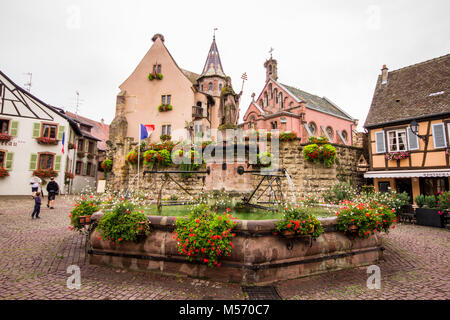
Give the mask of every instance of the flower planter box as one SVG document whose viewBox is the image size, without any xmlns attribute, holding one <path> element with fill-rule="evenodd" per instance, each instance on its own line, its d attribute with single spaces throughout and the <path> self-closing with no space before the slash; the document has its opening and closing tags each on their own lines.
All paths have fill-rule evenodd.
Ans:
<svg viewBox="0 0 450 320">
<path fill-rule="evenodd" d="M 436 209 L 422 208 L 417 208 L 416 211 L 416 224 L 426 226 L 438 227 L 443 228 L 445 227 L 444 220 L 444 214 L 439 214 L 440 210 Z"/>
<path fill-rule="evenodd" d="M 91 216 L 89 215 L 83 215 L 85 216 L 81 216 L 77 219 L 79 219 L 79 224 L 82 225 L 89 225 L 91 222 Z"/>
<path fill-rule="evenodd" d="M 0 133 L 0 142 L 10 142 L 8 141 L 12 140 L 13 137 L 12 136 L 5 133 Z"/>
<path fill-rule="evenodd" d="M 50 145 L 56 145 L 60 142 L 56 139 L 43 137 L 38 137 L 40 138 L 36 138 L 36 140 L 39 144 Z"/>
</svg>

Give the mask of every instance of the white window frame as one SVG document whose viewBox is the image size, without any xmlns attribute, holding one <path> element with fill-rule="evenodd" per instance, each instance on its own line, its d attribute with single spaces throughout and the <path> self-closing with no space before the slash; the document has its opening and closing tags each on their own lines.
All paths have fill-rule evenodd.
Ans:
<svg viewBox="0 0 450 320">
<path fill-rule="evenodd" d="M 391 130 L 387 131 L 388 153 L 389 152 L 401 152 L 408 151 L 408 141 L 406 129 L 398 129 L 396 130 Z M 391 132 L 395 132 L 396 136 L 396 140 L 397 150 L 391 150 L 391 143 L 390 138 L 389 136 Z M 399 137 L 398 133 L 400 132 L 404 132 L 405 134 L 405 140 L 404 142 L 405 148 L 404 150 L 400 150 L 399 147 Z"/>
<path fill-rule="evenodd" d="M 433 141 L 433 145 L 434 149 L 440 149 L 447 148 L 447 140 L 445 132 L 445 125 L 442 121 L 441 123 L 438 123 L 432 124 L 432 129 Z M 435 129 L 433 128 L 437 127 L 438 126 L 444 127 L 443 128 L 444 146 L 436 147 L 435 134 Z"/>
<path fill-rule="evenodd" d="M 408 144 L 408 150 L 419 150 L 420 148 L 420 144 L 419 137 L 412 132 L 411 128 L 407 127 L 406 132 Z M 415 148 L 411 148 L 410 139 L 410 135 L 415 137 L 415 138 L 417 142 L 417 147 Z"/>
<path fill-rule="evenodd" d="M 378 131 L 376 132 L 375 133 L 375 140 L 376 152 L 377 154 L 382 153 L 386 153 L 386 140 L 385 135 L 387 134 L 383 131 Z M 381 134 L 380 133 L 382 134 L 382 140 L 384 148 L 383 150 L 378 150 L 377 138 L 377 134 Z"/>
</svg>

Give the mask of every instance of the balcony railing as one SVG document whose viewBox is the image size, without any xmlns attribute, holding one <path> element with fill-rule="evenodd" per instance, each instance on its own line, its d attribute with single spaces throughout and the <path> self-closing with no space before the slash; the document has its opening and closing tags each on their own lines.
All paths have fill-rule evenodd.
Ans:
<svg viewBox="0 0 450 320">
<path fill-rule="evenodd" d="M 192 116 L 195 118 L 202 118 L 203 116 L 203 108 L 198 106 L 193 106 L 192 109 Z"/>
</svg>

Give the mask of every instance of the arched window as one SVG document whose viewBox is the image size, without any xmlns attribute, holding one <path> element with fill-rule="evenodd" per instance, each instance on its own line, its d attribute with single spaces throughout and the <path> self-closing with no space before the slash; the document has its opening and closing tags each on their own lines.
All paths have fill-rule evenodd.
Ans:
<svg viewBox="0 0 450 320">
<path fill-rule="evenodd" d="M 314 122 L 310 122 L 309 125 L 308 125 L 312 135 L 315 135 L 317 131 L 317 127 L 315 123 Z"/>
<path fill-rule="evenodd" d="M 260 101 L 260 106 L 263 107 L 264 107 L 264 101 L 262 98 Z"/>
<path fill-rule="evenodd" d="M 268 97 L 267 90 L 264 94 L 265 107 L 266 106 L 268 106 Z"/>
<path fill-rule="evenodd" d="M 211 91 L 212 91 L 213 87 L 213 86 L 212 82 L 209 82 L 208 86 L 208 90 Z"/>
<path fill-rule="evenodd" d="M 272 84 L 270 83 L 268 87 L 268 89 L 270 93 L 270 99 L 273 99 L 273 97 Z"/>
<path fill-rule="evenodd" d="M 219 89 L 221 92 L 222 88 L 222 83 L 219 83 Z"/>
<path fill-rule="evenodd" d="M 347 132 L 348 131 L 344 130 L 342 132 L 342 137 L 343 137 L 345 142 L 347 142 L 348 136 Z"/>
<path fill-rule="evenodd" d="M 275 104 L 278 104 L 278 92 L 276 88 L 274 90 L 275 101 L 276 99 Z"/>
<path fill-rule="evenodd" d="M 201 91 L 205 90 L 204 89 L 203 84 L 201 84 Z"/>
<path fill-rule="evenodd" d="M 279 99 L 281 106 L 281 108 L 285 108 L 284 107 L 283 95 L 281 91 L 279 94 Z"/>
<path fill-rule="evenodd" d="M 292 101 L 289 103 L 289 107 L 293 107 L 293 105 L 294 105 Z M 286 97 L 286 99 L 287 99 L 287 98 Z"/>
<path fill-rule="evenodd" d="M 334 132 L 332 128 L 333 127 L 328 126 L 326 129 L 326 131 L 328 135 L 330 138 L 331 139 L 333 139 L 333 136 Z"/>
</svg>

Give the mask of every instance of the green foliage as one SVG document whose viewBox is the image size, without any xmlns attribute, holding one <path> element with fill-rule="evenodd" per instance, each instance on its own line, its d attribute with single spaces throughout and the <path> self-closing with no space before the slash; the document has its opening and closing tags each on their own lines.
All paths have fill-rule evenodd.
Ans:
<svg viewBox="0 0 450 320">
<path fill-rule="evenodd" d="M 112 167 L 112 163 L 113 164 L 112 160 L 107 158 L 107 159 L 104 160 L 101 164 L 102 169 L 106 172 L 110 171 Z"/>
<path fill-rule="evenodd" d="M 137 164 L 138 160 L 138 152 L 136 150 L 132 150 L 127 154 L 126 159 L 126 161 L 130 164 L 134 165 Z M 140 159 L 141 161 L 143 156 L 141 152 L 140 157 Z"/>
<path fill-rule="evenodd" d="M 189 261 L 198 260 L 210 266 L 220 266 L 219 258 L 231 255 L 231 251 L 233 247 L 232 238 L 236 235 L 230 232 L 235 223 L 231 215 L 227 213 L 219 214 L 213 211 L 206 205 L 202 204 L 194 208 L 191 212 L 188 217 L 178 217 L 176 220 L 176 229 L 174 232 L 174 238 L 177 242 L 179 254 L 186 256 Z"/>
<path fill-rule="evenodd" d="M 419 195 L 417 195 L 414 200 L 415 200 L 415 202 L 419 208 L 422 208 L 424 206 L 425 202 L 425 196 L 421 194 Z"/>
<path fill-rule="evenodd" d="M 172 105 L 168 104 L 162 104 L 158 106 L 158 110 L 161 112 L 169 111 L 173 109 Z"/>
<path fill-rule="evenodd" d="M 166 141 L 171 140 L 171 135 L 167 134 L 164 134 L 160 136 L 160 140 L 162 141 Z"/>
<path fill-rule="evenodd" d="M 308 139 L 308 141 L 312 144 L 322 145 L 323 144 L 328 144 L 329 140 L 324 136 L 317 137 L 315 136 L 310 136 Z"/>
<path fill-rule="evenodd" d="M 273 157 L 271 153 L 269 152 L 264 152 L 260 154 L 257 154 L 257 161 L 258 165 L 266 166 L 270 166 L 273 160 Z"/>
<path fill-rule="evenodd" d="M 324 192 L 323 197 L 325 202 L 332 203 L 338 203 L 344 200 L 352 200 L 354 199 L 356 195 L 356 191 L 353 187 L 353 186 L 346 182 L 341 182 L 334 185 L 331 190 L 328 190 Z"/>
<path fill-rule="evenodd" d="M 283 214 L 283 218 L 278 221 L 275 229 L 277 233 L 285 231 L 291 231 L 298 235 L 309 235 L 313 237 L 317 237 L 324 232 L 323 228 L 320 221 L 312 214 L 308 210 L 308 208 L 303 208 L 298 206 L 296 207 L 285 207 Z"/>
<path fill-rule="evenodd" d="M 304 158 L 309 161 L 316 163 L 323 162 L 326 167 L 330 167 L 334 162 L 336 158 L 336 148 L 329 144 L 319 145 L 315 143 L 308 145 L 304 147 L 303 152 Z"/>
<path fill-rule="evenodd" d="M 361 238 L 366 238 L 375 233 L 385 231 L 387 234 L 392 224 L 396 222 L 395 210 L 391 209 L 387 206 L 374 201 L 367 203 L 355 203 L 348 201 L 344 201 L 341 208 L 336 214 L 338 216 L 337 223 L 337 230 L 348 232 L 350 226 L 354 225 L 358 227 L 356 235 Z"/>
<path fill-rule="evenodd" d="M 149 166 L 153 166 L 153 165 L 157 159 L 157 151 L 153 150 L 148 150 L 146 151 L 145 151 L 143 156 L 144 158 L 144 164 Z"/>
<path fill-rule="evenodd" d="M 281 141 L 292 141 L 297 138 L 297 136 L 295 132 L 282 132 L 281 134 L 280 132 L 279 139 Z"/>
<path fill-rule="evenodd" d="M 446 191 L 444 192 L 439 194 L 438 197 L 438 206 L 440 210 L 449 210 L 450 208 L 450 191 Z"/>
<path fill-rule="evenodd" d="M 172 163 L 171 158 L 171 154 L 169 151 L 169 150 L 164 149 L 157 152 L 156 158 L 159 164 L 160 164 L 164 166 L 170 166 Z"/>
<path fill-rule="evenodd" d="M 105 213 L 98 223 L 98 229 L 102 238 L 113 242 L 132 241 L 138 240 L 138 235 L 147 235 L 150 233 L 149 228 L 149 221 L 147 216 L 141 211 L 136 211 L 134 205 L 127 201 L 123 201 L 116 205 L 111 212 Z"/>
<path fill-rule="evenodd" d="M 101 209 L 100 208 L 100 204 L 101 204 L 99 200 L 95 199 L 91 196 L 85 197 L 84 196 L 75 201 L 74 207 L 69 215 L 71 222 L 72 230 L 74 229 L 78 231 L 82 230 L 83 226 L 79 224 L 79 216 L 89 216 Z"/>
<path fill-rule="evenodd" d="M 436 208 L 437 203 L 436 202 L 436 197 L 433 195 L 428 195 L 430 196 L 425 196 L 424 201 L 426 206 L 431 209 Z"/>
</svg>

